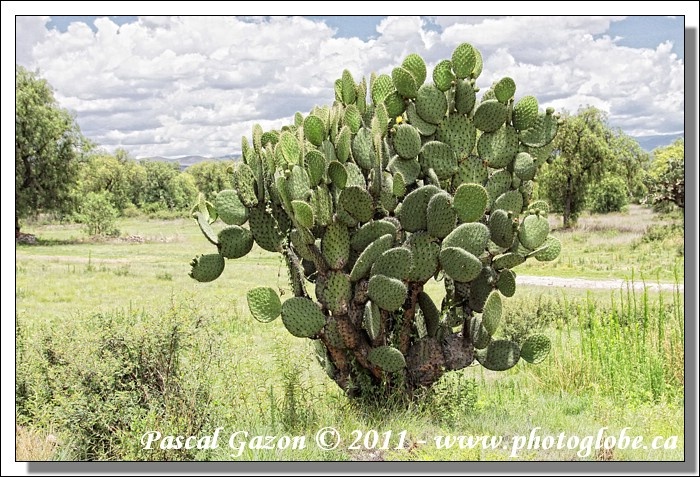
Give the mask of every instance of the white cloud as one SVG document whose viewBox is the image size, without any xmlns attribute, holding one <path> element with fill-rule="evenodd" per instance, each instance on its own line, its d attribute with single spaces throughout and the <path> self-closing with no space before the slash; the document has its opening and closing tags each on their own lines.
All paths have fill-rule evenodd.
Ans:
<svg viewBox="0 0 700 477">
<path fill-rule="evenodd" d="M 111 150 L 122 145 L 137 156 L 202 154 L 219 155 L 239 152 L 241 135 L 249 135 L 254 122 L 268 128 L 290 123 L 295 111 L 307 112 L 315 105 L 330 104 L 334 99 L 333 82 L 348 68 L 357 81 L 373 72 L 388 73 L 410 52 L 422 54 L 431 69 L 440 59 L 448 58 L 456 45 L 467 40 L 480 49 L 484 57 L 485 69 L 478 83 L 483 90 L 502 76 L 512 76 L 518 85 L 516 96 L 535 94 L 543 105 L 575 111 L 579 106 L 594 105 L 608 112 L 611 124 L 633 135 L 673 134 L 683 129 L 684 63 L 672 54 L 669 42 L 651 50 L 617 46 L 618 39 L 605 36 L 616 17 L 392 17 L 381 20 L 374 39 L 338 38 L 328 25 L 300 17 L 245 18 L 205 17 L 145 17 L 120 26 L 109 18 L 98 18 L 92 27 L 80 22 L 72 23 L 65 32 L 47 29 L 47 17 L 17 17 L 16 61 L 40 72 L 55 89 L 59 103 L 75 112 L 84 134 Z"/>
</svg>

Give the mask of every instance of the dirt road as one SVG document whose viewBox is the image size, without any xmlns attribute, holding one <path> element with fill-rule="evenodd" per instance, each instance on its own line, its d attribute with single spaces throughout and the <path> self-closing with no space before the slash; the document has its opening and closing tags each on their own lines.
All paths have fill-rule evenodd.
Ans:
<svg viewBox="0 0 700 477">
<path fill-rule="evenodd" d="M 616 280 L 604 279 L 598 280 L 571 278 L 550 277 L 538 276 L 524 276 L 518 275 L 515 282 L 520 285 L 526 285 L 550 287 L 593 289 L 606 289 L 610 290 L 627 289 L 628 282 L 623 280 Z M 644 283 L 639 281 L 632 284 L 636 290 L 641 290 L 645 287 L 650 291 L 657 291 L 662 290 L 667 291 L 671 291 L 675 290 L 675 284 L 662 283 L 662 284 L 650 282 Z M 684 284 L 678 284 L 679 291 L 684 292 Z"/>
</svg>

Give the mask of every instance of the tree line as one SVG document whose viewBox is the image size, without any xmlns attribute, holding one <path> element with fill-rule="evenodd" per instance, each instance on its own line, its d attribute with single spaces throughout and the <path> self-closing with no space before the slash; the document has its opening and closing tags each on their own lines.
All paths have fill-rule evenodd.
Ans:
<svg viewBox="0 0 700 477">
<path fill-rule="evenodd" d="M 201 193 L 211 201 L 219 190 L 232 187 L 230 162 L 206 161 L 191 166 L 181 172 L 177 164 L 156 161 L 136 161 L 123 148 L 109 153 L 83 136 L 74 117 L 56 101 L 51 86 L 36 73 L 17 65 L 16 70 L 16 144 L 15 209 L 16 235 L 20 234 L 21 220 L 43 213 L 51 213 L 88 224 L 90 234 L 110 234 L 115 218 L 143 213 L 187 214 Z M 535 195 L 551 202 L 554 211 L 562 214 L 564 227 L 571 227 L 584 210 L 598 213 L 620 211 L 630 202 L 649 203 L 661 208 L 684 207 L 684 142 L 681 137 L 668 146 L 655 149 L 651 154 L 644 151 L 634 139 L 609 125 L 606 113 L 593 107 L 584 107 L 573 113 L 564 112 L 564 121 L 555 140 L 543 154 L 543 169 L 535 186 Z"/>
</svg>

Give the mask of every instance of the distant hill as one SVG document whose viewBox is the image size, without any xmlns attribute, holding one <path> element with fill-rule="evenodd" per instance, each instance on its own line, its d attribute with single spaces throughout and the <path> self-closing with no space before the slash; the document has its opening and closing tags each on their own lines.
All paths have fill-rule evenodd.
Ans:
<svg viewBox="0 0 700 477">
<path fill-rule="evenodd" d="M 237 160 L 241 157 L 233 154 L 219 157 L 209 157 L 194 155 L 172 158 L 160 156 L 156 156 L 140 158 L 137 160 L 150 161 L 157 161 L 178 164 L 181 171 L 194 164 L 205 161 L 226 161 Z"/>
<path fill-rule="evenodd" d="M 682 133 L 681 135 L 665 135 L 643 136 L 634 137 L 638 142 L 643 150 L 650 152 L 659 147 L 663 147 L 672 144 L 678 137 L 683 137 Z"/>
</svg>

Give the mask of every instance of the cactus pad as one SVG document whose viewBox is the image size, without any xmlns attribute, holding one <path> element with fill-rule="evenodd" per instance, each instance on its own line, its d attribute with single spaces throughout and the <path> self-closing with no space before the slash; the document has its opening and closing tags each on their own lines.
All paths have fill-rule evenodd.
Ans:
<svg viewBox="0 0 700 477">
<path fill-rule="evenodd" d="M 457 247 L 465 250 L 478 257 L 484 252 L 490 238 L 490 233 L 488 227 L 482 223 L 472 222 L 474 223 L 461 224 L 456 228 L 443 240 L 442 247 Z"/>
<path fill-rule="evenodd" d="M 489 333 L 490 335 L 494 335 L 500 323 L 503 309 L 501 296 L 498 291 L 494 290 L 489 295 L 484 305 L 482 316 L 482 321 L 483 325 Z"/>
<path fill-rule="evenodd" d="M 538 115 L 538 100 L 533 96 L 525 96 L 515 103 L 513 110 L 513 124 L 516 129 L 522 131 L 531 128 L 537 119 Z"/>
<path fill-rule="evenodd" d="M 438 178 L 442 180 L 450 178 L 457 171 L 458 165 L 457 157 L 452 147 L 445 143 L 438 141 L 431 141 L 424 143 L 419 156 L 422 171 L 426 173 L 429 169 L 433 169 Z"/>
<path fill-rule="evenodd" d="M 390 373 L 399 371 L 406 367 L 406 362 L 404 357 L 399 350 L 390 346 L 381 346 L 370 351 L 367 357 L 370 362 L 380 368 L 384 371 Z"/>
<path fill-rule="evenodd" d="M 406 298 L 407 288 L 405 284 L 400 280 L 382 275 L 376 275 L 369 279 L 368 288 L 368 296 L 380 308 L 389 311 L 395 311 L 401 308 Z"/>
<path fill-rule="evenodd" d="M 482 267 L 481 261 L 474 255 L 460 248 L 454 247 L 443 247 L 440 253 L 439 258 L 443 269 L 448 276 L 454 280 L 460 282 L 468 282 L 473 280 L 480 274 Z"/>
<path fill-rule="evenodd" d="M 248 291 L 246 296 L 249 310 L 255 319 L 263 323 L 267 323 L 276 319 L 281 313 L 281 302 L 279 297 L 275 290 L 269 287 L 258 287 Z"/>
<path fill-rule="evenodd" d="M 286 300 L 282 305 L 281 310 L 282 322 L 287 329 L 293 336 L 300 337 L 312 337 L 318 333 L 325 325 L 326 319 L 321 310 L 312 300 L 304 297 L 293 297 Z"/>
<path fill-rule="evenodd" d="M 508 117 L 508 110 L 505 105 L 494 99 L 481 102 L 474 112 L 474 124 L 476 128 L 484 132 L 493 132 L 499 129 L 504 124 Z"/>
<path fill-rule="evenodd" d="M 343 268 L 349 259 L 350 251 L 350 239 L 347 227 L 343 224 L 338 222 L 333 222 L 327 227 L 324 235 L 321 241 L 321 251 L 329 267 L 335 270 L 339 270 Z"/>
<path fill-rule="evenodd" d="M 252 233 L 247 229 L 234 225 L 222 229 L 218 234 L 219 251 L 222 256 L 229 259 L 235 259 L 240 258 L 248 254 L 252 248 L 254 242 Z"/>
<path fill-rule="evenodd" d="M 516 365 L 520 358 L 520 350 L 517 344 L 511 341 L 505 340 L 493 340 L 483 352 L 477 352 L 476 357 L 480 364 L 485 368 L 494 371 L 504 371 L 511 368 Z"/>
<path fill-rule="evenodd" d="M 469 183 L 460 185 L 457 189 L 454 196 L 454 202 L 453 206 L 457 214 L 458 219 L 462 222 L 466 223 L 479 221 L 483 216 L 488 205 L 488 195 L 484 187 L 478 184 Z"/>
<path fill-rule="evenodd" d="M 457 78 L 467 78 L 474 72 L 474 68 L 476 65 L 476 53 L 474 47 L 467 43 L 462 43 L 456 47 L 452 55 L 452 68 Z"/>
<path fill-rule="evenodd" d="M 529 363 L 534 364 L 538 364 L 546 358 L 551 348 L 551 341 L 547 336 L 540 334 L 530 336 L 524 341 L 520 352 L 520 356 Z"/>
<path fill-rule="evenodd" d="M 411 159 L 417 157 L 421 149 L 421 139 L 418 129 L 409 124 L 402 124 L 397 127 L 393 140 L 394 149 L 399 156 L 405 159 Z"/>
<path fill-rule="evenodd" d="M 489 221 L 489 228 L 491 235 L 491 240 L 500 247 L 509 248 L 513 243 L 515 235 L 513 228 L 513 221 L 505 210 L 499 209 L 494 211 L 490 214 Z"/>
<path fill-rule="evenodd" d="M 452 85 L 452 83 L 455 79 L 455 76 L 452 70 L 452 62 L 449 60 L 442 60 L 437 64 L 433 70 L 433 81 L 438 89 L 443 92 L 449 90 Z"/>
<path fill-rule="evenodd" d="M 351 186 L 345 188 L 341 193 L 339 199 L 339 205 L 350 214 L 353 218 L 362 223 L 368 222 L 373 217 L 374 209 L 372 198 L 368 191 L 364 188 L 359 186 Z"/>
<path fill-rule="evenodd" d="M 546 240 L 550 230 L 549 224 L 546 218 L 536 215 L 528 215 L 520 225 L 518 237 L 522 245 L 531 250 L 534 250 L 541 246 Z"/>
<path fill-rule="evenodd" d="M 437 238 L 444 238 L 453 230 L 456 224 L 456 219 L 457 215 L 452 206 L 452 196 L 446 192 L 441 192 L 432 196 L 428 202 L 427 211 L 427 230 L 430 235 Z"/>
<path fill-rule="evenodd" d="M 214 280 L 220 276 L 224 270 L 225 264 L 224 258 L 221 254 L 217 253 L 213 254 L 198 255 L 190 262 L 191 268 L 189 275 L 192 278 L 200 282 L 209 282 Z"/>
<path fill-rule="evenodd" d="M 363 327 L 367 333 L 371 340 L 375 340 L 379 335 L 381 331 L 381 312 L 378 306 L 370 300 L 365 305 L 363 316 Z"/>
<path fill-rule="evenodd" d="M 402 280 L 407 280 L 410 276 L 413 264 L 413 258 L 410 250 L 403 247 L 396 247 L 388 250 L 381 255 L 371 267 L 370 277 L 378 274 Z"/>
<path fill-rule="evenodd" d="M 248 210 L 239 199 L 237 191 L 231 189 L 227 189 L 219 192 L 216 197 L 213 204 L 216 209 L 219 218 L 228 225 L 243 225 L 248 219 Z"/>
<path fill-rule="evenodd" d="M 448 106 L 447 100 L 445 94 L 433 84 L 425 83 L 419 88 L 415 104 L 417 114 L 425 121 L 432 124 L 439 124 L 442 120 L 447 112 Z"/>
<path fill-rule="evenodd" d="M 552 261 L 556 259 L 559 255 L 561 251 L 561 244 L 560 240 L 556 237 L 549 235 L 540 249 L 540 250 L 535 253 L 534 256 L 538 261 Z"/>
<path fill-rule="evenodd" d="M 492 132 L 484 133 L 480 136 L 477 145 L 477 151 L 480 157 L 486 162 L 488 166 L 496 169 L 506 167 L 513 161 L 518 152 L 518 137 L 517 133 L 513 127 L 509 125 L 505 125 Z"/>
<path fill-rule="evenodd" d="M 356 281 L 367 276 L 370 271 L 372 266 L 375 262 L 383 253 L 392 248 L 394 237 L 392 234 L 387 234 L 377 239 L 364 249 L 355 263 L 350 274 L 351 281 Z"/>
</svg>

